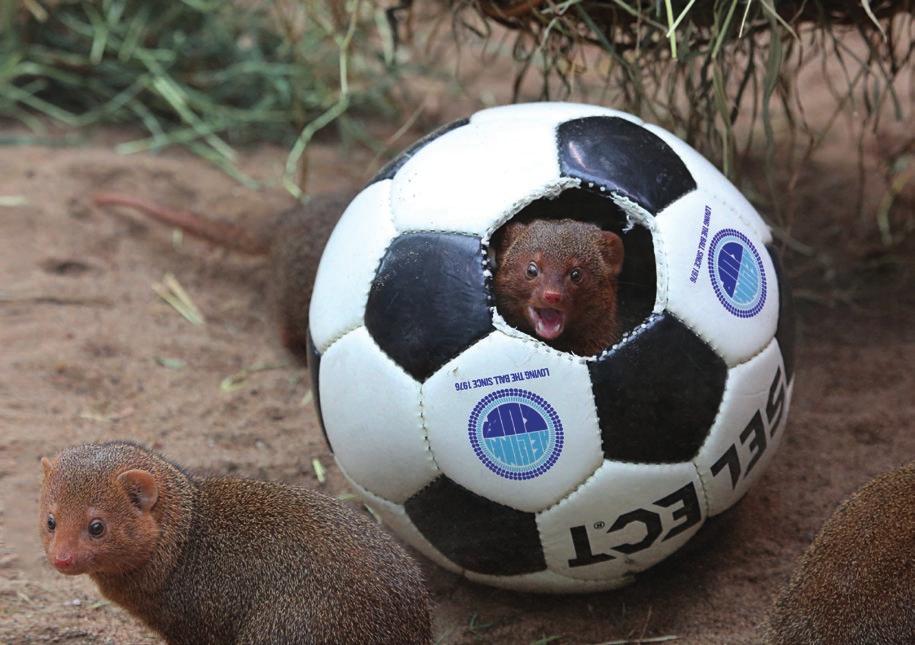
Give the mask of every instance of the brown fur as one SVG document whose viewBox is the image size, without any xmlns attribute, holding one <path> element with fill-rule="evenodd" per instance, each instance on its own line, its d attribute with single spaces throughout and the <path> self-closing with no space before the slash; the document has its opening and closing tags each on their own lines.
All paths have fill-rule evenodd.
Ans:
<svg viewBox="0 0 915 645">
<path fill-rule="evenodd" d="M 847 500 L 825 524 L 811 546 L 803 556 L 789 583 L 776 602 L 770 617 L 765 639 L 771 645 L 867 645 L 915 643 L 915 461 L 906 466 L 876 478 Z"/>
<path fill-rule="evenodd" d="M 557 338 L 545 341 L 557 349 L 585 356 L 595 355 L 619 340 L 620 332 L 617 311 L 617 279 L 623 263 L 623 243 L 617 234 L 600 229 L 597 225 L 570 219 L 554 220 L 537 219 L 530 222 L 509 222 L 495 241 L 496 259 L 494 290 L 497 308 L 509 324 L 531 335 L 537 335 L 534 322 L 529 311 L 529 307 L 549 307 L 563 310 L 566 317 L 565 327 Z M 535 262 L 541 271 L 533 280 L 526 273 L 529 262 Z M 570 273 L 575 267 L 582 271 L 582 280 L 577 284 L 570 279 Z M 558 295 L 558 301 L 548 302 L 544 299 L 547 290 Z"/>
<path fill-rule="evenodd" d="M 41 496 L 40 531 L 49 561 L 68 574 L 88 574 L 106 597 L 126 608 L 173 644 L 290 643 L 427 643 L 432 640 L 428 600 L 418 567 L 396 543 L 375 524 L 323 494 L 270 482 L 192 477 L 151 451 L 126 442 L 82 445 L 65 450 L 52 460 L 42 459 L 45 473 Z M 104 522 L 104 532 L 97 538 L 90 537 L 88 528 L 96 517 Z M 46 520 L 52 513 L 57 526 L 50 531 Z"/>
<path fill-rule="evenodd" d="M 271 280 L 268 288 L 273 307 L 278 319 L 282 341 L 289 350 L 300 358 L 307 354 L 308 309 L 318 263 L 330 233 L 353 196 L 352 192 L 343 191 L 315 196 L 305 204 L 268 218 L 262 223 L 250 228 L 212 220 L 191 212 L 174 209 L 126 195 L 99 192 L 93 199 L 97 205 L 126 206 L 137 210 L 159 221 L 181 229 L 192 235 L 230 249 L 253 255 L 267 255 L 269 259 Z"/>
</svg>

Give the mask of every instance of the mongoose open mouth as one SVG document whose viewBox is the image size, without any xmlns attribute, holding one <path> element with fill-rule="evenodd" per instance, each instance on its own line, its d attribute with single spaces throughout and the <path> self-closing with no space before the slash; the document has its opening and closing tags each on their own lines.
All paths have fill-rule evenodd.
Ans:
<svg viewBox="0 0 915 645">
<path fill-rule="evenodd" d="M 542 308 L 530 307 L 528 312 L 530 319 L 534 326 L 536 332 L 539 337 L 546 340 L 553 340 L 559 337 L 565 328 L 566 316 L 565 312 L 551 308 Z"/>
</svg>

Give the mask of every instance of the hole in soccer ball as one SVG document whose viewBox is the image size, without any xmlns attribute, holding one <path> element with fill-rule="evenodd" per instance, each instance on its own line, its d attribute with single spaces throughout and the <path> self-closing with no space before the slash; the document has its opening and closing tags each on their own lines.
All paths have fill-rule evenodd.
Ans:
<svg viewBox="0 0 915 645">
<path fill-rule="evenodd" d="M 489 245 L 489 261 L 493 276 L 489 286 L 498 312 L 509 325 L 560 350 L 583 355 L 598 354 L 643 322 L 651 313 L 656 299 L 656 266 L 651 234 L 647 228 L 627 218 L 627 213 L 604 194 L 573 187 L 553 199 L 541 198 L 524 207 L 494 233 Z M 616 312 L 614 321 L 612 301 L 595 309 L 593 301 L 607 298 L 608 289 L 595 287 L 595 276 L 587 274 L 575 285 L 571 273 L 577 264 L 573 249 L 563 249 L 536 239 L 533 234 L 523 237 L 532 222 L 538 220 L 553 221 L 572 218 L 616 234 L 623 241 L 623 266 L 616 280 Z M 506 254 L 509 238 L 523 241 L 522 246 L 516 245 Z M 553 288 L 535 285 L 545 279 Z M 595 240 L 592 244 L 596 257 L 600 254 Z M 528 227 L 512 227 L 512 223 L 521 223 Z"/>
</svg>

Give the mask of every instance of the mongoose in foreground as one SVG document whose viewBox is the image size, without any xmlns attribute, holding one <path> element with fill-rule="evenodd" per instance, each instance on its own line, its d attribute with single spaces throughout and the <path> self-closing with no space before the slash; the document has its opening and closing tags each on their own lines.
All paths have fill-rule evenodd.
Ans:
<svg viewBox="0 0 915 645">
<path fill-rule="evenodd" d="M 44 473 L 40 506 L 40 530 L 48 560 L 58 570 L 68 575 L 89 574 L 104 596 L 126 608 L 173 644 L 202 645 L 301 643 L 427 643 L 432 641 L 428 600 L 417 565 L 393 539 L 372 522 L 328 497 L 310 490 L 262 481 L 193 477 L 155 453 L 125 441 L 69 447 L 53 459 L 42 458 Z"/>
<path fill-rule="evenodd" d="M 535 335 L 557 349 L 585 356 L 598 354 L 618 340 L 620 333 L 617 311 L 617 279 L 623 264 L 624 250 L 621 238 L 612 232 L 601 229 L 595 224 L 569 219 L 554 220 L 536 219 L 529 222 L 513 221 L 504 226 L 494 244 L 495 251 L 494 294 L 498 310 L 509 324 L 531 335 Z"/>
<path fill-rule="evenodd" d="M 350 190 L 316 195 L 307 203 L 267 218 L 261 223 L 247 227 L 211 220 L 192 212 L 175 209 L 123 194 L 99 193 L 94 196 L 94 202 L 99 206 L 112 205 L 134 208 L 159 221 L 184 230 L 189 234 L 246 254 L 268 256 L 270 267 L 269 295 L 279 323 L 282 343 L 297 357 L 303 358 L 307 355 L 308 309 L 318 264 L 325 245 L 335 225 L 354 195 Z"/>
<path fill-rule="evenodd" d="M 850 645 L 915 644 L 915 461 L 906 466 L 876 478 L 848 499 L 825 524 L 811 546 L 803 556 L 789 583 L 776 602 L 770 617 L 765 638 L 771 645 Z"/>
</svg>

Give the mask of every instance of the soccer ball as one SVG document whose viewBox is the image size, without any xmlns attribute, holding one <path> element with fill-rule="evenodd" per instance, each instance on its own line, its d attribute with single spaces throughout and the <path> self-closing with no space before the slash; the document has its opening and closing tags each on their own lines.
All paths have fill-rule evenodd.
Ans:
<svg viewBox="0 0 915 645">
<path fill-rule="evenodd" d="M 362 499 L 401 537 L 438 564 L 477 582 L 518 590 L 552 592 L 591 591 L 618 587 L 680 548 L 707 520 L 732 506 L 762 474 L 781 440 L 793 387 L 793 324 L 788 290 L 772 246 L 771 232 L 747 200 L 704 158 L 672 134 L 623 112 L 582 104 L 534 103 L 483 110 L 428 135 L 387 165 L 351 203 L 330 238 L 319 266 L 310 309 L 310 366 L 321 426 L 343 474 Z M 598 356 L 582 357 L 560 351 L 506 324 L 492 298 L 488 243 L 496 230 L 516 215 L 595 217 L 622 237 L 626 256 L 619 282 L 619 310 L 626 334 Z"/>
</svg>

